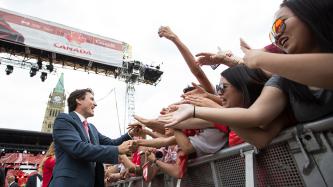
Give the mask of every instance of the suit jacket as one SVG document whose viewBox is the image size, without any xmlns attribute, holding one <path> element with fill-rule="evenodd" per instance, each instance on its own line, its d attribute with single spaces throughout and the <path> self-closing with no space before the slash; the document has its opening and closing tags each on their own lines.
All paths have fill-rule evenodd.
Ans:
<svg viewBox="0 0 333 187">
<path fill-rule="evenodd" d="M 11 187 L 19 187 L 17 182 L 15 182 L 10 185 L 8 186 Z"/>
<path fill-rule="evenodd" d="M 123 135 L 119 138 L 113 140 L 99 133 L 93 124 L 89 124 L 89 129 L 90 141 L 86 134 L 82 122 L 75 112 L 70 112 L 69 114 L 63 113 L 59 114 L 55 120 L 53 130 L 53 138 L 55 145 L 56 164 L 53 171 L 53 176 L 49 186 L 52 187 L 83 187 L 104 186 L 104 169 L 102 163 L 106 162 L 114 164 L 118 162 L 118 145 L 127 140 L 132 138 L 127 134 Z"/>
<path fill-rule="evenodd" d="M 36 187 L 37 183 L 37 176 L 41 182 L 42 180 L 42 176 L 39 174 L 33 174 L 35 175 L 31 175 L 28 179 L 26 184 L 25 187 Z M 42 182 L 41 183 L 42 185 Z"/>
</svg>

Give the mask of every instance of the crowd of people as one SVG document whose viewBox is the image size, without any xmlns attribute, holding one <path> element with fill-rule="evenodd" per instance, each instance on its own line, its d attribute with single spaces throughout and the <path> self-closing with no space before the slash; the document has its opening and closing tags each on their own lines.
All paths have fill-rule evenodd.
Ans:
<svg viewBox="0 0 333 187">
<path fill-rule="evenodd" d="M 254 49 L 241 38 L 240 45 L 245 56 L 237 58 L 232 51 L 220 51 L 216 53 L 210 53 L 204 52 L 194 55 L 175 33 L 167 26 L 160 27 L 158 33 L 161 38 L 165 38 L 175 45 L 183 57 L 188 67 L 195 77 L 197 82 L 184 89 L 181 100 L 162 109 L 153 120 L 141 116 L 135 115 L 136 122 L 129 125 L 129 132 L 116 139 L 111 139 L 101 134 L 87 119 L 94 116 L 94 109 L 97 105 L 94 99 L 94 92 L 90 89 L 83 89 L 72 92 L 68 99 L 69 114 L 61 113 L 54 122 L 53 136 L 56 162 L 54 157 L 45 159 L 42 165 L 43 171 L 43 186 L 58 186 L 67 187 L 78 186 L 87 187 L 108 185 L 113 182 L 133 176 L 142 176 L 146 181 L 150 181 L 159 172 L 163 172 L 175 178 L 181 178 L 185 176 L 187 160 L 209 154 L 213 154 L 225 148 L 247 142 L 258 148 L 264 148 L 285 128 L 296 124 L 314 121 L 332 115 L 333 110 L 333 4 L 330 0 L 284 0 L 276 13 L 270 34 L 270 38 L 272 43 L 260 49 Z M 205 65 L 217 65 L 218 63 L 229 67 L 221 73 L 220 81 L 214 87 L 200 66 Z M 47 167 L 48 163 L 54 166 L 53 172 Z"/>
<path fill-rule="evenodd" d="M 6 187 L 4 186 L 13 187 L 18 187 L 23 185 L 25 187 L 48 187 L 48 185 L 52 177 L 53 168 L 55 164 L 55 154 L 54 143 L 51 143 L 51 144 L 48 149 L 44 156 L 43 160 L 37 165 L 37 170 L 32 172 L 28 175 L 23 177 L 27 177 L 27 180 L 22 183 L 23 182 L 16 179 L 24 176 L 18 176 L 14 174 L 16 173 L 6 171 L 5 168 L 0 168 L 0 187 Z"/>
<path fill-rule="evenodd" d="M 188 159 L 214 153 L 224 148 L 247 142 L 258 148 L 264 148 L 284 129 L 294 125 L 313 121 L 327 117 L 333 114 L 333 50 L 333 3 L 328 0 L 319 1 L 309 0 L 284 0 L 277 12 L 269 35 L 272 43 L 260 49 L 253 49 L 244 40 L 240 39 L 240 46 L 245 56 L 237 58 L 232 51 L 220 51 L 216 53 L 203 52 L 194 56 L 177 35 L 169 27 L 161 26 L 158 32 L 159 36 L 172 42 L 178 49 L 199 84 L 193 83 L 193 86 L 184 89 L 182 100 L 162 109 L 156 119 L 149 119 L 139 116 L 135 116 L 137 122 L 130 125 L 131 128 L 139 127 L 141 133 L 153 137 L 149 139 L 140 138 L 134 142 L 141 149 L 141 163 L 123 164 L 119 177 L 105 180 L 111 182 L 127 177 L 127 173 L 138 174 L 129 171 L 136 167 L 145 180 L 149 181 L 160 171 L 177 178 L 182 178 L 186 171 L 186 163 Z M 221 64 L 229 67 L 221 73 L 220 82 L 214 87 L 200 67 L 204 65 L 215 66 Z"/>
</svg>

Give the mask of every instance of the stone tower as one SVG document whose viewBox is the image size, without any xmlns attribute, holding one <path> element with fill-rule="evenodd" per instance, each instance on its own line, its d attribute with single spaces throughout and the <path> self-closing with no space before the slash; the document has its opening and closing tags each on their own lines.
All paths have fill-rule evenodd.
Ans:
<svg viewBox="0 0 333 187">
<path fill-rule="evenodd" d="M 64 76 L 62 72 L 61 76 L 58 81 L 56 86 L 53 90 L 53 91 L 49 96 L 49 98 L 47 106 L 45 113 L 41 131 L 43 132 L 52 133 L 53 125 L 55 119 L 59 113 L 64 112 L 66 97 L 64 87 Z"/>
</svg>

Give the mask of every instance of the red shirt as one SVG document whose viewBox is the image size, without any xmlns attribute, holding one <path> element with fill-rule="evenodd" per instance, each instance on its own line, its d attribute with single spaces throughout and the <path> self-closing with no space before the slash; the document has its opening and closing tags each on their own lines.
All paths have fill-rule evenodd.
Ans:
<svg viewBox="0 0 333 187">
<path fill-rule="evenodd" d="M 229 131 L 228 127 L 224 125 L 216 123 L 214 123 L 214 127 L 220 131 L 220 132 L 224 133 L 228 133 Z"/>
<path fill-rule="evenodd" d="M 183 132 L 187 137 L 191 136 L 195 136 L 197 134 L 202 130 L 198 129 L 184 129 Z"/>
<path fill-rule="evenodd" d="M 239 144 L 244 143 L 244 140 L 237 135 L 236 132 L 235 132 L 231 130 L 229 133 L 229 147 L 231 147 Z"/>
<path fill-rule="evenodd" d="M 51 157 L 48 157 L 44 164 L 43 169 L 43 178 L 42 187 L 48 187 L 48 185 L 52 176 L 54 165 L 55 167 L 55 157 L 53 156 L 49 156 Z"/>
<path fill-rule="evenodd" d="M 228 126 L 222 125 L 220 124 L 214 123 L 214 127 L 218 129 L 222 132 L 225 133 L 229 133 L 228 136 L 229 140 L 228 143 L 229 147 L 230 147 L 240 144 L 244 142 L 245 141 L 241 138 L 232 130 L 229 131 L 229 130 Z"/>
<path fill-rule="evenodd" d="M 132 161 L 135 165 L 140 166 L 141 163 L 139 151 L 137 149 L 132 155 Z"/>
</svg>

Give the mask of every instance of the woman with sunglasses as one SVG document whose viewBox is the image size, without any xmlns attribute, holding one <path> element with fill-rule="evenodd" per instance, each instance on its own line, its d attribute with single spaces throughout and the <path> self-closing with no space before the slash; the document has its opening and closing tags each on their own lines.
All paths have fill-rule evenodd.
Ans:
<svg viewBox="0 0 333 187">
<path fill-rule="evenodd" d="M 313 0 L 287 0 L 282 3 L 280 8 L 275 15 L 276 19 L 272 27 L 270 38 L 272 42 L 286 53 L 291 55 L 268 54 L 257 50 L 249 50 L 247 46 L 241 47 L 245 54 L 244 61 L 249 67 L 256 68 L 260 68 L 301 84 L 333 90 L 333 31 L 333 2 L 330 0 L 323 0 L 319 1 Z"/>
<path fill-rule="evenodd" d="M 244 61 L 249 67 L 265 69 L 275 74 L 266 85 L 278 88 L 288 95 L 288 99 L 296 117 L 299 122 L 307 122 L 319 119 L 333 114 L 333 44 L 333 2 L 329 0 L 316 1 L 312 0 L 287 0 L 282 3 L 280 8 L 275 15 L 276 19 L 273 24 L 270 38 L 272 42 L 286 53 L 285 55 L 277 54 L 269 54 L 254 50 L 250 50 L 242 46 L 242 50 L 245 52 Z"/>
<path fill-rule="evenodd" d="M 204 107 L 196 107 L 192 105 L 185 105 L 175 106 L 176 111 L 169 114 L 160 116 L 159 120 L 171 126 L 175 125 L 182 121 L 193 117 L 229 125 L 231 127 L 237 129 L 259 127 L 265 128 L 280 116 L 289 104 L 298 122 L 307 122 L 320 119 L 333 114 L 333 92 L 331 89 L 333 80 L 332 75 L 333 55 L 333 15 L 332 1 L 328 0 L 287 0 L 282 3 L 280 8 L 276 14 L 277 20 L 282 19 L 274 22 L 272 34 L 275 44 L 289 54 L 276 54 L 266 53 L 259 50 L 251 50 L 242 44 L 242 48 L 245 54 L 244 63 L 251 67 L 261 68 L 280 75 L 284 77 L 274 76 L 267 82 L 260 96 L 248 109 L 242 108 L 230 108 L 216 109 Z M 316 88 L 305 86 L 307 85 L 316 86 L 322 88 Z"/>
</svg>

